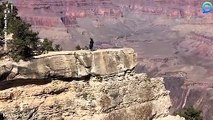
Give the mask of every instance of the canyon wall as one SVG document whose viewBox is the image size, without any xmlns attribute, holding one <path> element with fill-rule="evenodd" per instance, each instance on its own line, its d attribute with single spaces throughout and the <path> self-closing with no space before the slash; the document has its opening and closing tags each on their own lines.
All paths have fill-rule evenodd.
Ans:
<svg viewBox="0 0 213 120">
<path fill-rule="evenodd" d="M 213 16 L 212 14 L 204 15 L 202 12 L 201 6 L 204 1 L 190 0 L 186 0 L 182 1 L 178 0 L 155 1 L 137 0 L 120 0 L 116 1 L 110 0 L 97 0 L 93 1 L 89 0 L 82 0 L 84 1 L 78 0 L 77 1 L 71 0 L 50 0 L 52 1 L 46 0 L 31 0 L 27 1 L 21 0 L 15 0 L 14 3 L 19 10 L 19 15 L 26 21 L 33 25 L 38 26 L 54 27 L 71 26 L 77 26 L 76 18 L 81 18 L 95 16 L 103 16 L 118 17 L 123 16 L 123 12 L 127 9 L 131 11 L 136 11 L 142 13 L 149 13 L 157 15 L 165 15 L 172 18 L 186 18 L 188 22 L 203 23 L 212 23 Z M 204 21 L 199 18 L 206 19 Z M 196 18 L 197 22 L 194 21 Z"/>
<path fill-rule="evenodd" d="M 205 35 L 194 33 L 190 33 L 192 34 L 187 35 L 183 41 L 178 45 L 178 50 L 179 50 L 188 55 L 196 55 L 198 57 L 205 59 L 212 60 L 213 58 L 213 50 L 212 48 L 213 44 L 212 39 L 213 41 L 213 37 L 210 37 Z"/>
<path fill-rule="evenodd" d="M 149 13 L 157 15 L 165 15 L 172 18 L 187 18 L 187 20 L 193 20 L 201 18 L 205 19 L 205 21 L 201 21 L 200 19 L 199 23 L 212 23 L 213 16 L 212 14 L 204 15 L 201 8 L 203 3 L 206 1 L 202 0 L 200 1 L 194 0 L 157 0 L 159 1 L 152 0 L 146 1 L 148 0 L 120 0 L 116 1 L 112 1 L 116 4 L 117 4 L 121 6 L 121 8 L 127 8 L 132 10 L 136 10 L 138 12 Z"/>
<path fill-rule="evenodd" d="M 59 0 L 61 1 L 55 0 L 32 0 L 26 1 L 20 0 L 16 0 L 15 3 L 19 11 L 19 15 L 26 21 L 32 25 L 39 26 L 55 27 L 74 26 L 78 23 L 76 23 L 76 18 L 80 18 L 90 16 L 120 16 L 121 12 L 118 6 L 111 4 L 113 3 L 109 0 L 77 0 L 79 1 L 71 0 Z"/>
</svg>

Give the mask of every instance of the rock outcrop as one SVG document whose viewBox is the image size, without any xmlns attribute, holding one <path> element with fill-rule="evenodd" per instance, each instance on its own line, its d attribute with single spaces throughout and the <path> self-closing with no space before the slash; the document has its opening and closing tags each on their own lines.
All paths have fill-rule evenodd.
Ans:
<svg viewBox="0 0 213 120">
<path fill-rule="evenodd" d="M 6 64 L 4 64 L 0 66 L 1 72 L 3 72 L 0 76 L 5 74 L 6 72 L 8 76 L 6 79 L 10 80 L 10 79 L 34 79 L 57 78 L 79 78 L 97 75 L 95 76 L 110 75 L 120 73 L 124 73 L 130 70 L 130 71 L 135 67 L 137 63 L 136 58 L 137 60 L 136 54 L 133 49 L 129 49 L 127 48 L 125 49 L 107 49 L 109 50 L 86 51 L 82 50 L 78 51 L 70 51 L 54 52 L 47 54 L 36 56 L 32 61 L 28 62 L 17 63 L 11 64 L 12 63 Z M 13 78 L 11 78 L 10 74 L 14 74 Z"/>
<path fill-rule="evenodd" d="M 71 120 L 152 120 L 167 120 L 171 119 L 180 120 L 184 120 L 184 118 L 172 116 L 168 116 L 171 105 L 169 93 L 165 88 L 164 83 L 162 78 L 148 78 L 146 74 L 136 74 L 133 70 L 136 64 L 136 54 L 133 49 L 124 48 L 126 49 L 112 49 L 92 51 L 81 51 L 65 52 L 51 53 L 37 57 L 33 60 L 29 62 L 19 62 L 21 63 L 11 65 L 12 67 L 8 68 L 2 65 L 1 68 L 6 68 L 2 70 L 15 74 L 13 80 L 4 80 L 0 82 L 0 113 L 3 113 L 4 117 L 11 120 L 32 120 L 36 119 Z M 45 79 L 46 71 L 50 72 L 48 78 L 57 78 L 57 80 L 51 79 Z M 19 79 L 20 76 L 26 79 Z M 31 76 L 34 79 L 30 79 Z"/>
</svg>

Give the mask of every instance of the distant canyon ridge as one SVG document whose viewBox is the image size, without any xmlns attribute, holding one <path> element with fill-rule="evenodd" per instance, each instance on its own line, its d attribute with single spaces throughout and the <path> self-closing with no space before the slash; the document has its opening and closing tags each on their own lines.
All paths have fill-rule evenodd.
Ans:
<svg viewBox="0 0 213 120">
<path fill-rule="evenodd" d="M 15 5 L 19 8 L 19 15 L 25 20 L 31 24 L 35 26 L 48 27 L 60 27 L 77 26 L 78 23 L 76 19 L 91 16 L 99 16 L 124 17 L 125 10 L 135 11 L 147 13 L 151 13 L 159 15 L 165 15 L 176 18 L 202 18 L 209 19 L 202 22 L 213 22 L 211 21 L 207 21 L 212 19 L 213 17 L 212 15 L 205 16 L 201 11 L 201 6 L 204 1 L 190 0 L 132 0 L 115 0 L 117 1 L 111 0 L 27 0 L 29 1 L 23 0 L 14 0 Z"/>
<path fill-rule="evenodd" d="M 205 16 L 201 11 L 201 5 L 203 1 L 191 0 L 11 0 L 17 7 L 19 11 L 19 14 L 24 20 L 32 25 L 34 30 L 39 32 L 41 37 L 46 37 L 62 45 L 64 49 L 73 49 L 77 44 L 81 44 L 86 45 L 87 43 L 88 37 L 92 37 L 97 38 L 98 43 L 97 46 L 102 47 L 114 46 L 117 43 L 113 43 L 110 39 L 119 39 L 123 37 L 128 36 L 126 32 L 130 33 L 131 31 L 126 30 L 118 35 L 112 30 L 113 24 L 121 24 L 121 27 L 125 27 L 132 30 L 136 26 L 130 26 L 126 25 L 129 20 L 128 18 L 135 18 L 129 15 L 137 13 L 147 13 L 155 15 L 164 15 L 170 18 L 186 18 L 188 22 L 192 22 L 196 24 L 207 23 L 212 23 L 213 16 L 210 14 Z M 93 29 L 99 29 L 104 32 L 102 32 L 96 35 L 97 32 Z M 103 35 L 109 34 L 111 32 L 109 37 L 104 37 Z M 87 20 L 81 20 L 84 18 L 89 18 L 94 18 Z M 120 33 L 120 30 L 114 30 Z M 196 17 L 196 21 L 190 21 L 195 19 Z M 111 23 L 109 26 L 106 24 Z M 108 42 L 112 42 L 111 44 Z"/>
</svg>

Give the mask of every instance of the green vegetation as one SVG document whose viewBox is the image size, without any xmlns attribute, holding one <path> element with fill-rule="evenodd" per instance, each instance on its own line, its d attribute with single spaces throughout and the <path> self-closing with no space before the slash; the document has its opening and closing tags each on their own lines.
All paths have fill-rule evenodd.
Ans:
<svg viewBox="0 0 213 120">
<path fill-rule="evenodd" d="M 79 45 L 78 45 L 74 48 L 77 50 L 89 50 L 88 46 L 83 47 L 83 48 Z"/>
<path fill-rule="evenodd" d="M 55 44 L 54 50 L 57 51 L 62 51 L 62 47 L 58 44 Z"/>
<path fill-rule="evenodd" d="M 13 11 L 11 11 L 8 15 L 8 33 L 12 33 L 13 35 L 13 40 L 11 40 L 8 44 L 8 53 L 15 61 L 19 61 L 20 59 L 27 60 L 32 57 L 32 56 L 41 54 L 45 52 L 45 51 L 49 51 L 62 50 L 60 46 L 61 45 L 55 45 L 55 48 L 53 48 L 53 43 L 47 39 L 43 39 L 45 40 L 42 42 L 39 40 L 38 33 L 33 32 L 30 28 L 31 26 L 31 25 L 26 23 L 19 17 L 18 16 L 17 10 L 14 6 Z M 6 5 L 5 4 L 7 3 L 2 3 L 4 4 L 0 5 L 0 33 L 1 37 L 3 35 L 4 23 L 4 10 Z M 11 4 L 10 3 L 8 8 L 11 8 Z"/>
<path fill-rule="evenodd" d="M 198 110 L 193 107 L 190 107 L 182 109 L 175 113 L 175 115 L 180 115 L 180 116 L 185 118 L 187 120 L 203 120 L 202 113 L 202 111 Z"/>
<path fill-rule="evenodd" d="M 81 50 L 81 49 L 80 45 L 78 45 L 74 48 L 77 50 Z"/>
<path fill-rule="evenodd" d="M 86 50 L 89 50 L 88 46 L 86 46 L 82 49 Z"/>
<path fill-rule="evenodd" d="M 51 46 L 53 46 L 53 42 L 52 41 L 48 41 L 48 39 L 46 37 L 42 43 L 41 42 L 41 47 L 43 48 L 41 48 L 44 52 L 45 50 L 48 51 L 54 51 L 54 48 Z"/>
<path fill-rule="evenodd" d="M 43 41 L 43 43 L 42 41 L 39 49 L 41 50 L 41 54 L 42 53 L 50 51 L 61 51 L 62 49 L 59 44 L 54 45 L 54 48 L 53 46 L 53 42 L 48 40 L 46 37 Z"/>
</svg>

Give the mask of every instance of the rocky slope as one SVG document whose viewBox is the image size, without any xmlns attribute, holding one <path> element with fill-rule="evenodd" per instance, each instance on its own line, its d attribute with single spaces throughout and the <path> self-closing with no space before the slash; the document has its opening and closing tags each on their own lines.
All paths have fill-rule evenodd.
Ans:
<svg viewBox="0 0 213 120">
<path fill-rule="evenodd" d="M 188 55 L 196 55 L 196 56 L 201 58 L 206 59 L 212 60 L 213 58 L 213 50 L 212 48 L 213 44 L 212 40 L 213 38 L 205 35 L 193 33 L 189 34 L 178 46 L 178 49 Z"/>
<path fill-rule="evenodd" d="M 201 6 L 204 1 L 190 0 L 169 0 L 171 1 L 165 0 L 153 1 L 141 0 L 97 0 L 93 1 L 87 0 L 82 0 L 84 1 L 79 0 L 75 1 L 76 0 L 50 0 L 52 1 L 44 0 L 27 0 L 29 1 L 21 0 L 13 0 L 14 4 L 18 7 L 20 16 L 25 20 L 31 24 L 36 26 L 57 27 L 70 26 L 74 26 L 78 25 L 76 19 L 81 18 L 95 16 L 102 16 L 119 17 L 124 15 L 126 10 L 134 11 L 142 13 L 148 13 L 158 15 L 165 15 L 172 18 L 186 18 L 188 22 L 191 22 L 199 24 L 206 23 L 212 23 L 212 19 L 213 17 L 211 13 L 207 16 L 203 15 L 201 10 Z M 201 19 L 202 17 L 205 21 Z"/>
<path fill-rule="evenodd" d="M 26 1 L 20 0 L 15 0 L 15 4 L 20 11 L 19 12 L 19 13 L 21 17 L 32 25 L 39 26 L 57 27 L 70 26 L 75 26 L 77 23 L 76 18 L 80 18 L 90 16 L 119 16 L 121 15 L 121 11 L 119 9 L 117 5 L 112 4 L 111 0 L 92 0 L 94 1 L 88 0 L 59 0 L 30 0 Z"/>
<path fill-rule="evenodd" d="M 173 75 L 164 77 L 165 85 L 166 89 L 171 90 L 170 95 L 172 99 L 173 109 L 170 111 L 174 111 L 177 109 L 190 106 L 192 105 L 202 110 L 203 112 L 203 119 L 205 120 L 209 120 L 213 119 L 212 115 L 213 111 L 212 105 L 213 101 L 212 96 L 213 89 L 212 91 L 213 84 L 210 82 L 204 82 L 196 81 L 198 82 L 192 81 L 187 81 L 187 80 L 182 73 L 183 76 L 181 78 L 181 74 L 177 75 Z"/>
<path fill-rule="evenodd" d="M 204 21 L 200 20 L 199 23 L 212 23 L 212 15 L 205 16 L 201 10 L 201 4 L 205 1 L 189 0 L 172 0 L 168 1 L 168 0 L 164 1 L 164 0 L 157 1 L 151 0 L 153 1 L 141 0 L 97 0 L 93 1 L 87 0 L 82 0 L 84 1 L 79 0 L 75 1 L 76 0 L 50 0 L 52 1 L 44 0 L 30 0 L 26 1 L 22 0 L 15 0 L 14 2 L 17 6 L 20 11 L 19 12 L 21 17 L 33 25 L 40 26 L 47 26 L 51 27 L 60 26 L 71 26 L 76 24 L 76 18 L 91 16 L 111 16 L 118 17 L 123 15 L 124 9 L 134 10 L 140 12 L 149 13 L 159 15 L 165 15 L 174 18 L 187 18 L 188 20 L 192 20 L 195 18 L 204 18 L 208 20 Z"/>
<path fill-rule="evenodd" d="M 202 1 L 192 0 L 149 0 L 151 1 L 145 0 L 118 0 L 113 2 L 120 5 L 123 7 L 127 7 L 133 10 L 135 10 L 139 12 L 149 13 L 157 15 L 165 15 L 174 18 L 187 18 L 189 21 L 190 19 L 192 20 L 195 18 L 208 18 L 212 23 L 212 15 L 210 15 L 207 17 L 203 14 L 202 15 L 201 7 L 202 3 L 206 1 L 200 0 Z M 209 21 L 202 21 L 205 22 L 211 22 Z M 201 20 L 200 22 L 202 22 Z"/>
<path fill-rule="evenodd" d="M 14 68 L 18 68 L 17 71 L 19 71 L 15 77 L 5 80 L 0 81 L 1 90 L 0 93 L 0 111 L 7 119 L 14 120 L 20 119 L 21 120 L 47 119 L 62 120 L 108 120 L 146 120 L 150 119 L 155 120 L 168 120 L 172 119 L 181 120 L 185 119 L 177 116 L 168 116 L 171 105 L 169 93 L 165 88 L 164 83 L 162 78 L 149 78 L 144 74 L 138 74 L 134 73 L 133 69 L 136 65 L 136 53 L 131 49 L 125 48 L 127 49 L 120 49 L 114 50 L 110 49 L 94 51 L 82 51 L 66 52 L 52 53 L 36 57 L 35 59 L 27 63 L 23 62 L 18 64 L 13 64 Z M 2 71 L 10 65 L 1 62 L 1 77 L 9 71 Z M 49 74 L 49 79 L 44 79 L 44 71 L 48 71 L 45 67 L 52 69 L 47 69 L 53 74 Z M 20 70 L 20 65 L 25 69 L 29 69 L 25 73 Z M 88 69 L 88 74 L 92 75 L 88 77 L 84 77 L 86 74 L 84 69 Z M 12 69 L 10 73 L 14 73 L 15 69 Z M 18 76 L 25 76 L 21 80 Z M 80 72 L 75 71 L 80 69 Z M 29 66 L 26 68 L 23 66 Z M 65 66 L 68 68 L 65 70 Z M 38 73 L 36 75 L 32 73 Z M 34 79 L 30 79 L 31 76 Z"/>
</svg>

